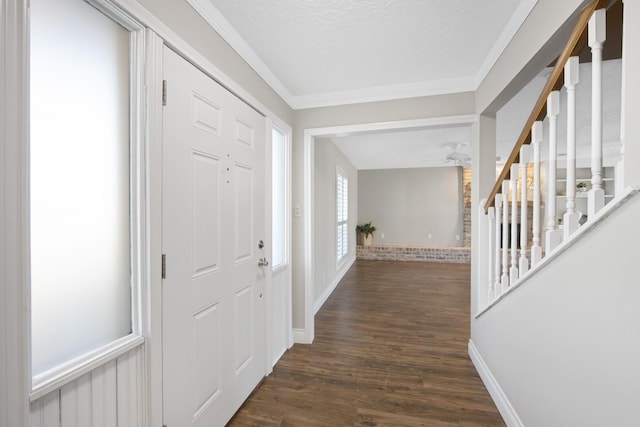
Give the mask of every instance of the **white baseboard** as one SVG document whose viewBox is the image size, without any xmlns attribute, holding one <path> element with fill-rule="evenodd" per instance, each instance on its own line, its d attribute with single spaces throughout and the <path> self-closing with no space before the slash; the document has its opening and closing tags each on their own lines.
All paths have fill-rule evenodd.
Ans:
<svg viewBox="0 0 640 427">
<path fill-rule="evenodd" d="M 303 344 L 309 344 L 307 335 L 305 329 L 295 328 L 293 328 L 293 341 L 294 343 Z"/>
<path fill-rule="evenodd" d="M 470 358 L 502 417 L 508 427 L 524 427 L 524 425 L 518 416 L 517 413 L 511 404 L 508 398 L 484 361 L 473 341 L 469 339 L 468 350 Z"/>
<path fill-rule="evenodd" d="M 354 256 L 346 261 L 337 273 L 335 277 L 319 298 L 315 301 L 314 306 L 314 315 L 316 314 L 333 292 L 337 286 L 340 281 L 355 262 L 356 257 Z"/>
</svg>

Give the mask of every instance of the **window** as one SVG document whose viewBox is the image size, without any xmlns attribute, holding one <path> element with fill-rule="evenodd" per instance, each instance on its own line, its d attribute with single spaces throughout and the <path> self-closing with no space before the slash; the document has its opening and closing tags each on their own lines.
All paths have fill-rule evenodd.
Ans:
<svg viewBox="0 0 640 427">
<path fill-rule="evenodd" d="M 287 189 L 288 171 L 287 140 L 286 135 L 273 127 L 272 134 L 272 234 L 273 246 L 272 250 L 273 268 L 275 269 L 283 265 L 287 262 L 287 246 L 286 248 L 287 236 Z"/>
<path fill-rule="evenodd" d="M 49 381 L 62 371 L 68 372 L 88 357 L 133 333 L 133 289 L 137 282 L 139 216 L 137 212 L 138 184 L 133 125 L 131 119 L 133 64 L 130 53 L 133 43 L 131 30 L 124 27 L 82 0 L 31 0 L 30 146 L 31 308 L 31 343 L 33 386 Z"/>
<path fill-rule="evenodd" d="M 336 174 L 336 197 L 337 219 L 336 237 L 337 249 L 337 261 L 340 262 L 345 257 L 348 252 L 348 182 L 348 178 L 339 169 Z"/>
</svg>

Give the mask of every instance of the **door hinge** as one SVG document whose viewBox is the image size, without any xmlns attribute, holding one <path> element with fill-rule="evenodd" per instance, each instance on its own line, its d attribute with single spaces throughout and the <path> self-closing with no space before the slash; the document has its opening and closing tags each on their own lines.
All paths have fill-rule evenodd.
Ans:
<svg viewBox="0 0 640 427">
<path fill-rule="evenodd" d="M 164 254 L 162 254 L 162 259 L 161 274 L 161 278 L 164 279 L 166 278 L 166 255 Z"/>
<path fill-rule="evenodd" d="M 165 106 L 167 105 L 167 82 L 168 81 L 164 80 L 162 82 L 162 105 Z"/>
</svg>

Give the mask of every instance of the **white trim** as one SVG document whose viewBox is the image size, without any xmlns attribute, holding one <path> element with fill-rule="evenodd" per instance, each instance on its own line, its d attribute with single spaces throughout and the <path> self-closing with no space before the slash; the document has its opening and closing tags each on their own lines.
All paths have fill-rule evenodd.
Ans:
<svg viewBox="0 0 640 427">
<path fill-rule="evenodd" d="M 57 389 L 145 342 L 142 333 L 143 299 L 148 287 L 148 246 L 147 213 L 149 209 L 146 193 L 147 186 L 145 124 L 146 107 L 145 102 L 145 35 L 143 26 L 109 0 L 87 0 L 87 2 L 104 14 L 107 18 L 123 26 L 130 34 L 129 52 L 130 62 L 130 92 L 129 109 L 130 129 L 129 133 L 130 159 L 129 182 L 130 196 L 131 290 L 131 319 L 132 333 L 117 339 L 99 348 L 86 353 L 31 378 L 30 400 L 34 401 L 52 391 Z M 29 190 L 24 193 L 28 199 Z"/>
<path fill-rule="evenodd" d="M 155 32 L 163 41 L 165 45 L 169 47 L 215 81 L 263 115 L 272 119 L 276 123 L 286 123 L 276 114 L 268 108 L 214 64 L 205 57 L 145 8 L 134 0 L 109 0 Z"/>
<path fill-rule="evenodd" d="M 356 260 L 355 254 L 351 256 L 342 263 L 341 267 L 337 273 L 336 276 L 325 290 L 322 295 L 318 297 L 314 304 L 314 315 L 317 313 L 331 295 L 339 283 L 349 270 Z"/>
<path fill-rule="evenodd" d="M 207 0 L 186 0 L 195 10 L 231 47 L 239 56 L 245 60 L 272 89 L 290 105 L 295 104 L 295 98 L 286 87 L 264 62 L 260 58 L 257 54 L 223 16 L 213 4 Z"/>
<path fill-rule="evenodd" d="M 10 426 L 29 426 L 29 408 L 27 395 L 30 388 L 29 317 L 29 245 L 28 224 L 29 212 L 28 189 L 29 185 L 28 146 L 28 91 L 29 67 L 28 0 L 3 0 L 0 6 L 0 26 L 2 33 L 0 40 L 0 336 L 0 424 Z"/>
<path fill-rule="evenodd" d="M 626 187 L 621 195 L 617 196 L 607 204 L 597 213 L 595 217 L 591 218 L 567 239 L 562 242 L 552 251 L 548 254 L 538 263 L 529 270 L 527 274 L 515 281 L 507 290 L 481 310 L 474 316 L 475 320 L 479 318 L 497 304 L 534 276 L 538 272 L 578 242 L 583 237 L 630 199 L 640 192 L 640 186 Z"/>
<path fill-rule="evenodd" d="M 278 267 L 273 273 L 280 270 L 282 268 L 286 268 L 286 299 L 285 303 L 287 308 L 286 319 L 287 329 L 286 334 L 287 348 L 291 348 L 294 342 L 293 333 L 293 318 L 292 277 L 292 176 L 292 128 L 284 122 L 277 118 L 272 118 L 272 126 L 284 135 L 285 139 L 285 212 L 286 216 L 285 221 L 285 263 Z"/>
<path fill-rule="evenodd" d="M 71 360 L 66 363 L 33 378 L 32 390 L 29 396 L 31 403 L 36 400 L 95 369 L 144 344 L 144 337 L 132 334 L 117 340 L 78 358 Z"/>
<path fill-rule="evenodd" d="M 293 328 L 293 331 L 292 329 L 294 343 L 306 344 L 310 344 L 312 343 L 307 341 L 307 337 L 305 329 L 299 328 Z"/>
<path fill-rule="evenodd" d="M 162 121 L 163 114 L 162 107 L 163 42 L 152 30 L 146 29 L 146 55 L 145 96 L 146 110 L 143 142 L 146 149 L 145 162 L 146 185 L 145 194 L 147 205 L 147 262 L 147 279 L 142 294 L 142 332 L 146 338 L 144 355 L 145 359 L 145 390 L 147 398 L 147 419 L 150 426 L 162 426 L 163 395 L 162 324 L 162 284 L 161 271 L 162 237 Z"/>
<path fill-rule="evenodd" d="M 314 160 L 313 135 L 310 130 L 304 130 L 304 137 L 304 232 L 304 262 L 305 268 L 304 275 L 305 279 L 304 290 L 304 340 L 295 342 L 312 343 L 314 338 L 314 316 L 313 312 L 315 263 L 314 260 L 314 226 L 315 222 L 314 203 Z M 294 341 L 295 339 L 295 329 L 294 331 Z"/>
<path fill-rule="evenodd" d="M 485 60 L 476 74 L 474 88 L 471 90 L 476 91 L 504 51 L 535 6 L 539 0 L 523 0 L 521 2 L 487 55 Z"/>
<path fill-rule="evenodd" d="M 442 117 L 383 122 L 365 123 L 350 125 L 305 129 L 303 143 L 304 169 L 304 258 L 305 262 L 304 283 L 304 329 L 294 329 L 294 341 L 300 343 L 312 343 L 314 334 L 314 290 L 315 286 L 314 275 L 314 209 L 314 138 L 320 136 L 341 133 L 353 133 L 386 130 L 419 128 L 435 126 L 473 124 L 477 122 L 479 116 L 473 115 L 459 115 Z"/>
<path fill-rule="evenodd" d="M 504 392 L 483 359 L 477 348 L 470 338 L 468 345 L 468 353 L 472 362 L 502 417 L 508 427 L 524 427 L 524 425 Z"/>
<path fill-rule="evenodd" d="M 260 238 L 266 243 L 262 249 L 262 256 L 271 262 L 263 269 L 264 319 L 264 376 L 269 375 L 272 371 L 273 366 L 271 362 L 273 347 L 273 296 L 273 226 L 273 140 L 273 121 L 269 118 L 265 116 L 264 141 L 265 141 L 263 162 L 264 170 L 263 181 L 265 184 L 263 205 L 264 213 L 263 234 Z"/>
<path fill-rule="evenodd" d="M 521 26 L 539 0 L 526 0 L 521 2 L 494 44 L 475 75 L 461 78 L 435 80 L 412 83 L 382 86 L 351 90 L 304 95 L 293 95 L 285 85 L 273 72 L 211 2 L 207 0 L 186 0 L 195 10 L 258 74 L 292 109 L 301 109 L 351 104 L 447 94 L 476 91 L 517 31 Z"/>
<path fill-rule="evenodd" d="M 327 92 L 319 94 L 293 96 L 290 105 L 293 109 L 302 109 L 353 104 L 411 98 L 441 95 L 476 91 L 475 77 L 462 78 L 434 80 L 422 82 L 383 86 L 335 92 Z"/>
</svg>

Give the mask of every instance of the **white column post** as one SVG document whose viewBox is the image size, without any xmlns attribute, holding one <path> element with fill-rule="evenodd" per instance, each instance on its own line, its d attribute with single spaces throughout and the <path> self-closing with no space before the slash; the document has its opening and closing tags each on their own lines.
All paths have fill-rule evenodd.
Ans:
<svg viewBox="0 0 640 427">
<path fill-rule="evenodd" d="M 501 231 L 502 223 L 501 225 L 500 215 L 502 211 L 503 195 L 498 193 L 495 197 L 495 225 L 494 234 L 495 248 L 494 261 L 495 265 L 494 272 L 494 278 L 495 284 L 494 289 L 494 293 L 496 297 L 502 292 L 500 272 L 501 272 Z"/>
<path fill-rule="evenodd" d="M 542 121 L 536 121 L 532 128 L 533 163 L 533 212 L 531 260 L 531 267 L 535 266 L 542 258 L 542 249 L 540 243 L 540 170 L 540 144 L 543 138 L 543 126 Z"/>
<path fill-rule="evenodd" d="M 502 228 L 502 277 L 501 275 L 502 292 L 505 292 L 508 288 L 510 284 L 509 279 L 509 264 L 508 253 L 509 241 L 508 237 L 509 233 L 509 216 L 508 218 L 509 208 L 508 198 L 509 192 L 509 180 L 504 180 L 502 184 L 503 209 Z"/>
<path fill-rule="evenodd" d="M 590 18 L 588 30 L 588 40 L 592 55 L 592 130 L 591 153 L 591 188 L 588 194 L 588 217 L 591 218 L 600 210 L 604 207 L 605 202 L 603 182 L 603 149 L 602 145 L 603 135 L 603 120 L 602 75 L 602 55 L 603 43 L 606 38 L 606 8 L 596 10 Z"/>
<path fill-rule="evenodd" d="M 519 278 L 525 275 L 529 269 L 529 261 L 527 256 L 528 244 L 528 219 L 527 178 L 528 180 L 527 168 L 529 161 L 529 153 L 530 147 L 527 145 L 523 145 L 520 150 L 519 163 L 520 191 L 520 207 L 520 247 L 519 270 Z"/>
<path fill-rule="evenodd" d="M 622 43 L 622 78 L 621 123 L 622 159 L 617 168 L 618 173 L 616 178 L 617 190 L 622 190 L 631 186 L 640 186 L 640 142 L 640 119 L 640 80 L 638 76 L 640 68 L 640 26 L 633 24 L 640 22 L 640 2 L 633 0 L 623 0 L 624 12 L 624 19 Z"/>
<path fill-rule="evenodd" d="M 547 220 L 546 233 L 546 252 L 549 253 L 561 242 L 562 237 L 557 229 L 556 208 L 556 191 L 557 178 L 556 174 L 557 168 L 557 121 L 560 110 L 560 91 L 552 91 L 548 97 L 547 102 L 547 115 L 549 118 L 549 146 L 547 174 L 547 203 L 545 208 Z"/>
<path fill-rule="evenodd" d="M 517 193 L 518 173 L 518 164 L 512 164 L 510 171 L 511 197 L 511 249 L 511 266 L 509 271 L 510 283 L 513 284 L 518 278 L 517 240 L 518 236 L 517 228 L 518 224 L 518 212 L 517 201 L 518 197 Z"/>
<path fill-rule="evenodd" d="M 495 237 L 496 207 L 490 207 L 487 212 L 488 220 L 488 228 L 487 232 L 488 244 L 488 282 L 489 280 L 488 289 L 488 302 L 490 303 L 495 297 L 495 291 L 494 287 L 495 281 L 494 266 L 495 264 L 494 259 L 496 256 L 496 252 L 494 247 L 496 242 Z"/>
<path fill-rule="evenodd" d="M 566 191 L 566 211 L 563 218 L 564 230 L 564 240 L 568 239 L 578 228 L 578 215 L 575 209 L 576 187 L 576 100 L 575 93 L 576 85 L 579 80 L 579 61 L 577 56 L 569 58 L 564 70 L 565 78 L 565 86 L 567 90 L 567 130 Z"/>
</svg>

